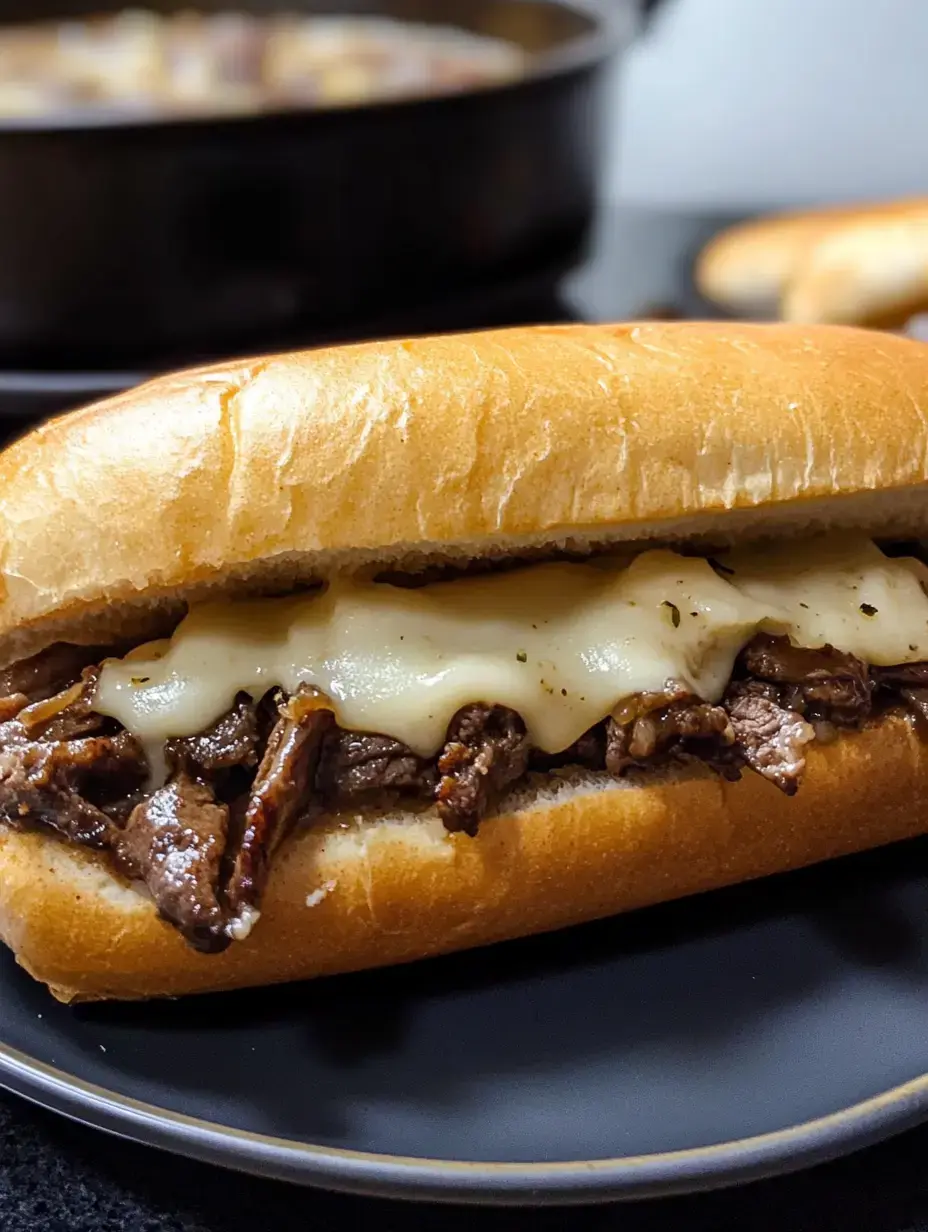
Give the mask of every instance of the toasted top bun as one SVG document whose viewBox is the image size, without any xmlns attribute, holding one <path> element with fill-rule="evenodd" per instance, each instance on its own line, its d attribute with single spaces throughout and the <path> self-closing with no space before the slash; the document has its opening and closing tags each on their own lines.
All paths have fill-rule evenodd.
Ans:
<svg viewBox="0 0 928 1232">
<path fill-rule="evenodd" d="M 908 199 L 885 203 L 790 213 L 735 226 L 714 238 L 701 253 L 694 273 L 699 290 L 709 299 L 735 312 L 775 316 L 794 323 L 837 323 L 897 327 L 928 305 L 928 199 Z"/>
<path fill-rule="evenodd" d="M 737 536 L 800 533 L 827 527 L 916 532 L 928 526 L 928 348 L 913 340 L 851 329 L 725 324 L 647 324 L 531 328 L 363 345 L 245 361 L 166 377 L 41 427 L 0 455 L 0 660 L 8 662 L 62 637 L 91 643 L 110 635 L 140 636 L 164 613 L 212 590 L 276 592 L 329 573 L 379 564 L 411 569 L 430 561 L 691 537 L 720 545 Z"/>
</svg>

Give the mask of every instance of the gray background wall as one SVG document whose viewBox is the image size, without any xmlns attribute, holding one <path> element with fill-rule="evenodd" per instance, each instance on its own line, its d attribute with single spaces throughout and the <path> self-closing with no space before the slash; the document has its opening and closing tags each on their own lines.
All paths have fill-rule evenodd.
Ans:
<svg viewBox="0 0 928 1232">
<path fill-rule="evenodd" d="M 753 207 L 830 198 L 838 199 L 928 191 L 928 0 L 665 0 L 648 32 L 628 56 L 616 91 L 621 112 L 610 136 L 609 194 L 639 204 Z"/>
</svg>

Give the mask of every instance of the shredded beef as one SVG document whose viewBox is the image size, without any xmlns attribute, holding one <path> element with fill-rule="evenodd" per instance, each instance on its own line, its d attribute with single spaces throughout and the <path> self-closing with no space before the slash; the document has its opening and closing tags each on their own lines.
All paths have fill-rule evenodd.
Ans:
<svg viewBox="0 0 928 1232">
<path fill-rule="evenodd" d="M 918 717 L 928 721 L 928 688 L 915 688 L 903 687 L 898 690 L 899 695 L 910 711 Z"/>
<path fill-rule="evenodd" d="M 407 746 L 389 737 L 349 731 L 333 727 L 326 734 L 320 758 L 316 784 L 322 802 L 329 808 L 350 807 L 364 805 L 389 807 L 399 797 L 430 799 L 434 794 L 438 780 L 435 762 L 417 757 Z"/>
<path fill-rule="evenodd" d="M 475 835 L 481 819 L 503 791 L 527 772 L 530 750 L 524 724 L 518 714 L 502 706 L 473 705 L 460 710 L 449 725 L 447 742 L 439 758 L 438 771 L 441 776 L 437 795 L 438 809 L 442 822 L 449 831 Z"/>
<path fill-rule="evenodd" d="M 398 800 L 434 803 L 447 830 L 472 835 L 505 791 L 531 771 L 577 766 L 614 772 L 697 759 L 731 780 L 748 767 L 791 795 L 799 785 L 810 740 L 835 738 L 838 728 L 863 724 L 871 714 L 875 697 L 900 700 L 928 723 L 928 663 L 872 668 L 828 646 L 813 651 L 792 647 L 787 639 L 761 635 L 744 648 L 721 704 L 704 703 L 671 680 L 661 692 L 636 695 L 565 750 L 553 756 L 532 748 L 521 715 L 503 706 L 473 703 L 452 718 L 440 756 L 424 759 L 387 735 L 340 730 L 326 698 L 307 687 L 287 699 L 269 692 L 257 705 L 245 694 L 206 732 L 165 744 L 166 785 L 152 792 L 142 748 L 118 723 L 93 711 L 100 650 L 59 645 L 0 674 L 0 822 L 47 827 L 75 842 L 106 850 L 128 876 L 145 881 L 161 913 L 198 949 L 216 953 L 244 932 L 259 906 L 273 853 L 295 822 L 320 807 L 388 807 Z"/>
<path fill-rule="evenodd" d="M 220 870 L 227 839 L 229 808 L 216 800 L 210 787 L 182 773 L 135 808 L 115 842 L 116 861 L 128 877 L 145 881 L 162 917 L 177 927 L 192 945 L 203 952 L 216 953 L 227 947 L 230 939 L 226 931 L 226 913 L 220 901 Z"/>
<path fill-rule="evenodd" d="M 790 795 L 797 791 L 805 766 L 804 748 L 818 734 L 827 739 L 833 738 L 835 727 L 859 726 L 871 715 L 875 682 L 867 665 L 852 655 L 842 653 L 827 645 L 813 650 L 793 646 L 788 638 L 759 635 L 743 651 L 724 700 L 739 746 L 748 765 Z"/>
<path fill-rule="evenodd" d="M 58 643 L 29 658 L 14 664 L 0 672 L 0 696 L 7 697 L 23 693 L 29 702 L 41 701 L 63 690 L 77 681 L 85 669 L 99 663 L 108 656 L 119 653 L 120 648 L 104 647 L 89 647 Z"/>
<path fill-rule="evenodd" d="M 308 805 L 324 735 L 334 721 L 332 713 L 313 690 L 301 689 L 280 707 L 280 717 L 271 734 L 254 782 L 243 821 L 243 829 L 227 891 L 229 906 L 234 915 L 239 916 L 245 907 L 255 907 L 264 888 L 271 856 L 291 825 Z"/>
<path fill-rule="evenodd" d="M 169 740 L 165 746 L 165 759 L 171 769 L 196 777 L 212 776 L 237 767 L 252 768 L 258 765 L 260 737 L 256 706 L 247 695 L 243 694 L 236 699 L 234 706 L 211 727 L 202 733 L 188 738 Z"/>
<path fill-rule="evenodd" d="M 894 696 L 902 701 L 909 711 L 919 718 L 928 721 L 928 663 L 916 663 L 874 668 L 873 673 L 878 687 L 884 696 Z"/>
<path fill-rule="evenodd" d="M 782 705 L 777 686 L 765 681 L 753 680 L 732 683 L 723 700 L 739 750 L 750 768 L 771 781 L 789 796 L 796 792 L 805 766 L 804 747 L 815 737 L 814 729 L 800 715 Z"/>
<path fill-rule="evenodd" d="M 114 737 L 98 737 L 49 743 L 30 741 L 16 722 L 4 725 L 0 760 L 0 818 L 14 825 L 37 824 L 51 828 L 79 843 L 96 847 L 106 846 L 112 840 L 113 822 L 99 804 L 109 793 L 124 794 L 138 784 L 145 775 L 144 757 L 137 742 L 125 731 Z"/>
<path fill-rule="evenodd" d="M 611 773 L 620 774 L 628 769 L 674 758 L 696 757 L 711 764 L 726 777 L 736 778 L 740 775 L 739 762 L 734 745 L 734 735 L 726 711 L 721 707 L 703 703 L 675 689 L 663 695 L 642 695 L 638 706 L 626 706 L 625 711 L 633 716 L 624 721 L 613 718 L 607 721 L 605 763 Z M 664 705 L 654 704 L 660 696 L 675 699 Z"/>
<path fill-rule="evenodd" d="M 892 689 L 906 687 L 913 688 L 928 687 L 928 662 L 916 663 L 874 668 L 873 672 L 879 686 Z"/>
<path fill-rule="evenodd" d="M 49 742 L 74 740 L 80 737 L 100 732 L 105 727 L 105 720 L 93 708 L 95 690 L 100 670 L 92 667 L 84 670 L 80 680 L 50 698 L 34 702 L 19 712 L 18 719 L 30 738 Z"/>
<path fill-rule="evenodd" d="M 745 676 L 789 687 L 779 698 L 786 707 L 811 719 L 824 720 L 842 726 L 857 726 L 869 716 L 872 706 L 873 683 L 867 665 L 855 657 L 837 651 L 831 646 L 810 650 L 792 646 L 788 638 L 758 635 L 745 649 L 741 657 L 741 667 Z"/>
</svg>

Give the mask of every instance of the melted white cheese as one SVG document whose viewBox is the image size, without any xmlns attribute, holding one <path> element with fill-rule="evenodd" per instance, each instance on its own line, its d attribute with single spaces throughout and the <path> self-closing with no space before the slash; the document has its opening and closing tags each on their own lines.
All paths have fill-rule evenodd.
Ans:
<svg viewBox="0 0 928 1232">
<path fill-rule="evenodd" d="M 883 666 L 928 659 L 928 567 L 913 558 L 888 558 L 870 541 L 836 537 L 803 546 L 782 544 L 760 553 L 731 553 L 720 561 L 735 572 L 724 575 L 740 592 L 778 615 L 795 645 L 811 648 L 829 644 L 870 664 Z"/>
<path fill-rule="evenodd" d="M 875 664 L 914 661 L 928 656 L 928 598 L 920 585 L 928 570 L 912 561 L 887 558 L 869 541 L 819 543 L 800 552 L 794 545 L 761 554 L 730 554 L 722 563 L 734 572 L 719 575 L 706 560 L 662 550 L 645 552 L 628 562 L 558 563 L 409 589 L 337 577 L 321 592 L 289 598 L 203 605 L 192 610 L 171 639 L 145 656 L 105 664 L 97 690 L 96 707 L 148 742 L 200 732 L 225 713 L 240 690 L 258 698 L 275 686 L 291 692 L 304 682 L 326 693 L 343 728 L 390 734 L 426 757 L 441 748 L 450 719 L 459 708 L 475 701 L 506 705 L 520 713 L 536 748 L 560 752 L 634 693 L 661 691 L 671 679 L 711 702 L 721 697 L 739 650 L 759 630 L 788 634 L 798 644 L 812 647 L 828 642 Z"/>
</svg>

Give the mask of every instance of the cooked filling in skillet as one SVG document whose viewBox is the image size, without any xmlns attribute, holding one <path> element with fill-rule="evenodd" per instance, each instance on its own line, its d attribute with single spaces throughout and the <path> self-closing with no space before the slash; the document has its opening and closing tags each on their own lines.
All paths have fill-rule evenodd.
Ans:
<svg viewBox="0 0 928 1232">
<path fill-rule="evenodd" d="M 447 27 L 385 18 L 311 15 L 283 11 L 259 14 L 232 11 L 160 13 L 135 8 L 73 20 L 0 26 L 0 117 L 112 114 L 145 119 L 252 113 L 278 109 L 339 107 L 453 93 L 514 80 L 528 69 L 531 56 L 506 40 Z"/>
<path fill-rule="evenodd" d="M 928 568 L 904 546 L 841 539 L 706 557 L 661 550 L 582 563 L 565 560 L 432 582 L 423 577 L 372 581 L 334 578 L 326 587 L 288 598 L 230 601 L 193 608 L 168 640 L 140 647 L 55 645 L 0 672 L 0 819 L 12 827 L 38 827 L 106 853 L 117 871 L 147 887 L 161 914 L 198 949 L 215 953 L 247 935 L 257 916 L 273 855 L 288 832 L 330 811 L 435 807 L 447 830 L 471 835 L 516 785 L 572 767 L 618 776 L 699 761 L 729 781 L 756 772 L 789 796 L 800 787 L 808 746 L 877 720 L 888 707 L 928 720 Z"/>
</svg>

